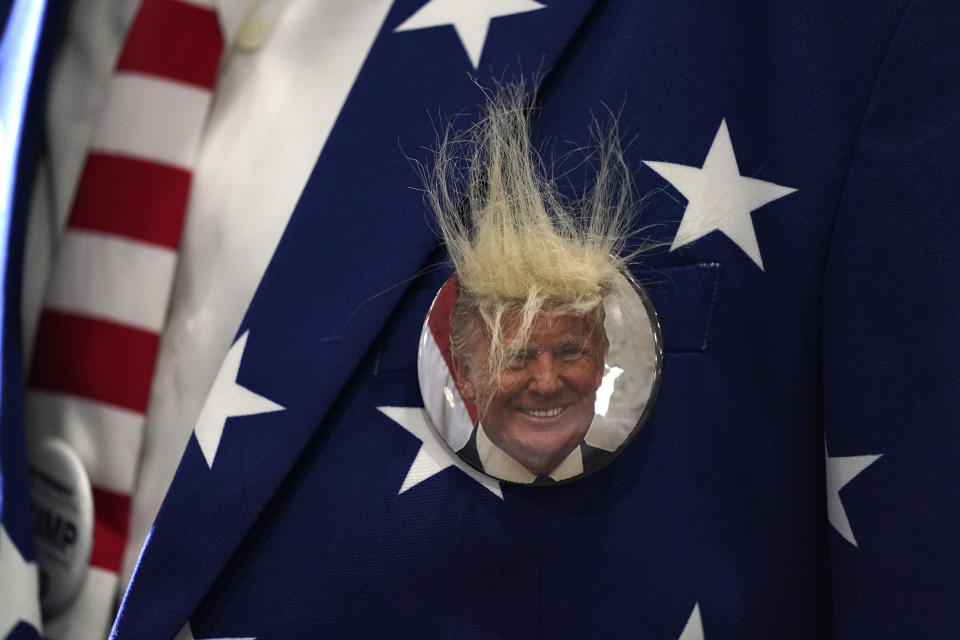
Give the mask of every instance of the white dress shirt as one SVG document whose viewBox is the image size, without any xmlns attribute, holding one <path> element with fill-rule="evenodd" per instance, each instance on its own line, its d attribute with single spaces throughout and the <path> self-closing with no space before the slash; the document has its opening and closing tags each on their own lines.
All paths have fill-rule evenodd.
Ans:
<svg viewBox="0 0 960 640">
<path fill-rule="evenodd" d="M 483 467 L 485 473 L 497 478 L 514 482 L 526 484 L 532 483 L 537 479 L 537 475 L 530 471 L 501 449 L 487 436 L 481 423 L 477 429 L 476 445 L 478 457 Z M 577 446 L 548 476 L 555 481 L 561 481 L 582 474 L 584 469 L 583 464 L 581 447 Z"/>
<path fill-rule="evenodd" d="M 145 426 L 143 449 L 132 503 L 131 526 L 120 582 L 122 592 L 172 478 L 209 389 L 321 150 L 390 7 L 391 0 L 184 0 L 216 7 L 227 44 L 194 174 L 166 327 L 162 335 Z M 30 356 L 45 283 L 70 206 L 86 150 L 119 51 L 138 4 L 129 0 L 75 0 L 63 45 L 52 71 L 47 117 L 47 149 L 39 167 L 28 228 L 23 298 L 24 348 Z"/>
</svg>

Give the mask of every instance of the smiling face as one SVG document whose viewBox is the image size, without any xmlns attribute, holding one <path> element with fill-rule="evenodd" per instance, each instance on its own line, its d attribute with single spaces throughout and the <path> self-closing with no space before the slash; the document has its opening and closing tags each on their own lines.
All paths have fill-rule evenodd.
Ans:
<svg viewBox="0 0 960 640">
<path fill-rule="evenodd" d="M 474 334 L 470 352 L 463 358 L 453 357 L 454 373 L 464 398 L 477 405 L 484 431 L 493 443 L 536 475 L 548 475 L 582 442 L 593 419 L 596 392 L 602 380 L 604 359 L 607 343 L 601 319 L 595 314 L 554 314 L 544 311 L 535 319 L 527 344 L 508 349 L 504 370 L 498 376 L 480 375 L 489 347 L 489 340 L 479 331 Z M 505 343 L 509 344 L 516 330 L 509 322 L 504 328 Z"/>
</svg>

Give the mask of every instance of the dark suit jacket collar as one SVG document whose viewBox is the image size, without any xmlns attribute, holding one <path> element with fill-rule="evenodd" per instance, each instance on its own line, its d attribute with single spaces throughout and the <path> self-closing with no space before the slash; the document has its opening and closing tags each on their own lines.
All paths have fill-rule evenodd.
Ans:
<svg viewBox="0 0 960 640">
<path fill-rule="evenodd" d="M 436 142 L 436 114 L 445 118 L 483 100 L 467 62 L 457 64 L 435 50 L 438 41 L 425 33 L 392 33 L 415 10 L 409 2 L 395 2 L 345 104 L 239 330 L 250 333 L 236 382 L 285 407 L 285 411 L 228 421 L 217 462 L 209 469 L 194 437 L 190 441 L 143 552 L 115 628 L 121 637 L 139 638 L 147 628 L 158 636 L 173 637 L 188 619 L 324 419 L 403 294 L 406 286 L 438 242 L 427 223 L 421 192 L 411 189 L 418 180 L 403 152 L 429 148 Z M 505 71 L 551 70 L 594 4 L 592 2 L 553 2 L 545 9 L 497 21 L 489 33 L 481 65 L 483 84 L 510 77 Z M 164 611 L 157 610 L 155 589 L 164 589 Z M 244 420 L 244 429 L 230 432 L 235 420 Z"/>
</svg>

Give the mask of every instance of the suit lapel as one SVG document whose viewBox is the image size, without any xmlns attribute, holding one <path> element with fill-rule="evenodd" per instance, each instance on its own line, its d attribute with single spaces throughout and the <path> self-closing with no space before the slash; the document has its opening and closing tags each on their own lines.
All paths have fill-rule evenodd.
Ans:
<svg viewBox="0 0 960 640">
<path fill-rule="evenodd" d="M 390 11 L 300 199 L 276 253 L 241 326 L 235 384 L 283 409 L 267 411 L 269 404 L 249 404 L 246 416 L 229 407 L 233 399 L 211 397 L 207 404 L 220 403 L 225 422 L 212 450 L 209 436 L 203 447 L 192 437 L 142 555 L 115 628 L 122 637 L 173 637 L 188 619 L 318 428 L 404 293 L 408 282 L 439 242 L 430 225 L 415 171 L 403 152 L 423 159 L 422 149 L 434 146 L 438 124 L 482 101 L 467 49 L 452 26 L 395 31 L 430 2 L 398 1 Z M 493 19 L 480 60 L 480 83 L 550 70 L 589 12 L 592 2 L 545 2 L 546 8 Z"/>
</svg>

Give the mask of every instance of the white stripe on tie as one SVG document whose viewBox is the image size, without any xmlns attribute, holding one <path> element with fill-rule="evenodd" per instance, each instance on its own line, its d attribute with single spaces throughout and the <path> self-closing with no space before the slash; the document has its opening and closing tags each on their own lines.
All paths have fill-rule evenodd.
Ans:
<svg viewBox="0 0 960 640">
<path fill-rule="evenodd" d="M 47 308 L 110 320 L 160 334 L 164 322 L 171 284 L 175 273 L 177 255 L 175 251 L 155 245 L 113 235 L 68 228 L 63 236 L 46 303 Z"/>
<path fill-rule="evenodd" d="M 91 143 L 91 150 L 125 155 L 191 170 L 195 162 L 196 148 L 206 117 L 211 95 L 209 90 L 176 81 L 134 72 L 117 72 L 113 80 L 98 127 Z"/>
<path fill-rule="evenodd" d="M 134 484 L 144 421 L 143 415 L 136 412 L 73 396 L 35 390 L 28 391 L 25 409 L 31 425 L 29 436 L 32 443 L 37 443 L 48 437 L 57 437 L 67 440 L 74 448 L 84 464 L 92 485 L 120 494 L 130 495 Z"/>
<path fill-rule="evenodd" d="M 113 601 L 118 579 L 115 573 L 91 566 L 78 595 L 66 612 L 45 623 L 43 631 L 43 637 L 53 640 L 77 638 L 102 638 L 109 629 L 113 611 Z"/>
</svg>

